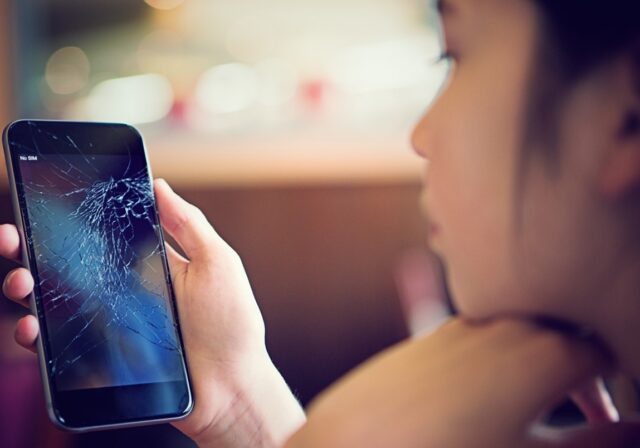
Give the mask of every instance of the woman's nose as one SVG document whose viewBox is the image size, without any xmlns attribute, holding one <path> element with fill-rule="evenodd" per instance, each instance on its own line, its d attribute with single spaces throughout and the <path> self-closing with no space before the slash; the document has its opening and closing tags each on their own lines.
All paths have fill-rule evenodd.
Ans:
<svg viewBox="0 0 640 448">
<path fill-rule="evenodd" d="M 428 158 L 427 150 L 426 149 L 428 145 L 428 131 L 427 118 L 430 113 L 426 113 L 421 119 L 414 129 L 411 138 L 411 142 L 413 149 L 417 154 L 423 158 Z"/>
</svg>

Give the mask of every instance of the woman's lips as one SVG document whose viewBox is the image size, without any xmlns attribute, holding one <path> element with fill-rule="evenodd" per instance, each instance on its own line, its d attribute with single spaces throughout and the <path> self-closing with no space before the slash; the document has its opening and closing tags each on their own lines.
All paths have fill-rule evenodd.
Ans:
<svg viewBox="0 0 640 448">
<path fill-rule="evenodd" d="M 427 188 L 424 188 L 421 194 L 420 201 L 420 208 L 424 218 L 426 219 L 428 228 L 429 234 L 435 234 L 439 232 L 440 226 L 435 222 L 433 218 L 433 214 L 430 209 L 429 205 L 430 201 L 428 198 Z"/>
<path fill-rule="evenodd" d="M 420 199 L 420 208 L 427 225 L 427 237 L 428 243 L 432 250 L 436 250 L 436 246 L 435 241 L 439 236 L 441 232 L 441 227 L 434 219 L 434 215 L 429 205 L 431 202 L 428 197 L 428 188 L 423 188 Z"/>
<path fill-rule="evenodd" d="M 434 223 L 429 222 L 426 239 L 427 239 L 427 244 L 429 249 L 440 256 L 443 256 L 442 247 L 442 228 L 438 225 Z"/>
</svg>

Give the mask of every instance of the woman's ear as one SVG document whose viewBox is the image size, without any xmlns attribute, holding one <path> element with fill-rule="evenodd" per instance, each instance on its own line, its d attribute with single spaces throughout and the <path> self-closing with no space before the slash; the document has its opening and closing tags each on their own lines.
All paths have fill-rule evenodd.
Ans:
<svg viewBox="0 0 640 448">
<path fill-rule="evenodd" d="M 602 193 L 607 197 L 613 200 L 625 198 L 632 194 L 636 194 L 640 197 L 640 47 L 628 57 L 624 67 L 623 84 L 619 85 L 614 89 L 623 89 L 619 111 L 619 125 L 613 144 L 602 171 L 600 180 Z"/>
</svg>

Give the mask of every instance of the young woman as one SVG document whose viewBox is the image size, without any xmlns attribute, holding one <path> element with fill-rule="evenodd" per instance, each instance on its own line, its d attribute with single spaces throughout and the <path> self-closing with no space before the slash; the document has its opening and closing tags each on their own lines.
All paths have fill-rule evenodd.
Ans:
<svg viewBox="0 0 640 448">
<path fill-rule="evenodd" d="M 239 258 L 216 233 L 199 210 L 176 195 L 163 180 L 155 183 L 162 224 L 184 250 L 188 259 L 168 248 L 197 402 L 191 417 L 175 425 L 202 446 L 231 447 L 259 446 L 316 447 L 445 447 L 640 446 L 640 427 L 615 422 L 617 414 L 595 378 L 616 370 L 640 376 L 640 236 L 640 3 L 634 0 L 445 0 L 438 3 L 444 27 L 445 56 L 453 64 L 446 88 L 413 133 L 417 153 L 429 162 L 424 202 L 430 218 L 430 242 L 446 263 L 453 294 L 461 315 L 427 337 L 409 341 L 373 359 L 333 387 L 311 406 L 308 421 L 268 356 L 264 342 L 264 326 Z M 594 424 L 568 431 L 551 431 L 536 424 L 539 416 L 568 394 L 573 396 Z M 9 298 L 23 303 L 34 283 L 26 268 L 18 268 L 6 277 L 3 290 Z M 17 259 L 20 241 L 13 225 L 0 226 L 0 255 Z M 38 334 L 37 321 L 30 315 L 17 323 L 16 341 L 31 348 Z"/>
</svg>

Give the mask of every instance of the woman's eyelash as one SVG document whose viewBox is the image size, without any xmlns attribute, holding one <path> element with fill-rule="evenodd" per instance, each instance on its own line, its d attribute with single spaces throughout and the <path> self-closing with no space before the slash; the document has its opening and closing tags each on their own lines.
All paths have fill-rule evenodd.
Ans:
<svg viewBox="0 0 640 448">
<path fill-rule="evenodd" d="M 445 50 L 435 59 L 434 63 L 437 64 L 443 62 L 450 62 L 455 59 L 455 57 L 453 53 L 449 50 Z"/>
</svg>

